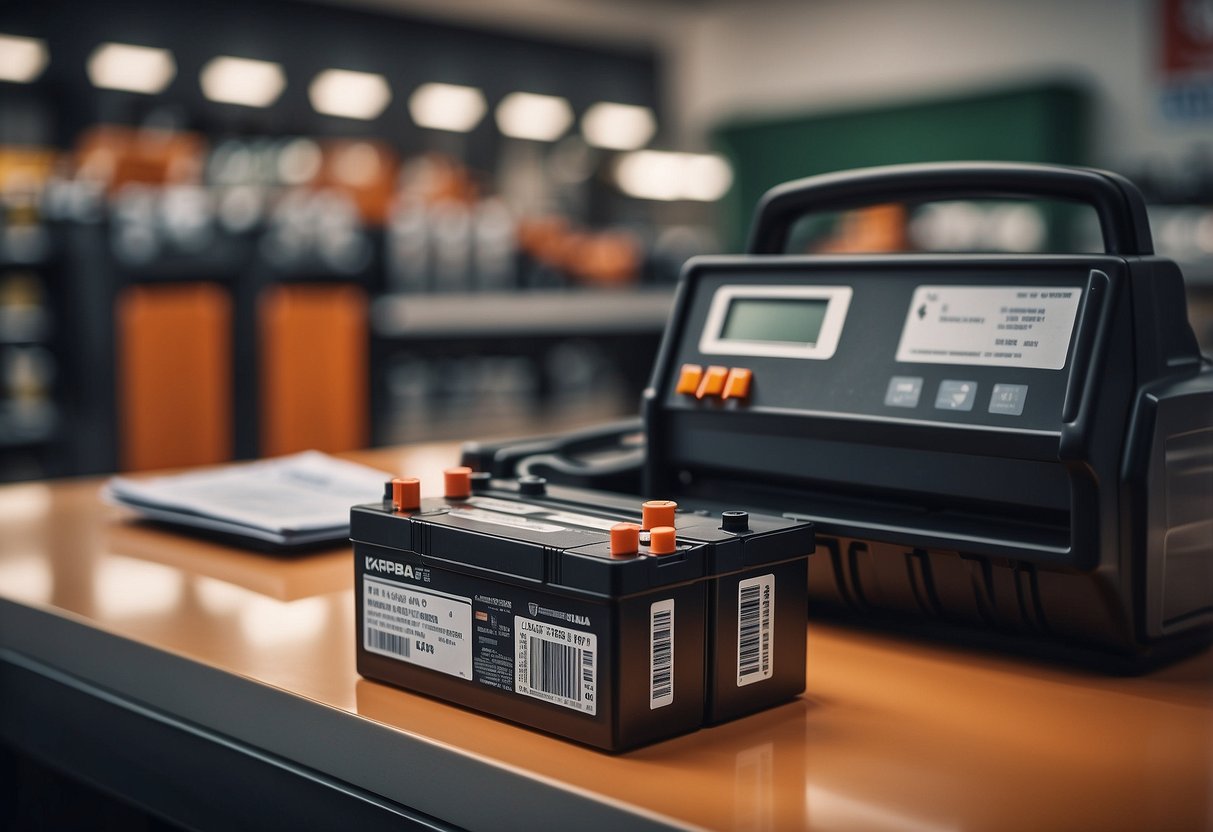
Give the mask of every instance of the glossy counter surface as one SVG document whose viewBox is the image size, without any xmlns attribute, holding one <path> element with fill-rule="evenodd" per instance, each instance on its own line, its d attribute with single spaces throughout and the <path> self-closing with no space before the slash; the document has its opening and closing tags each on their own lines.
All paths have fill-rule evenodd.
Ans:
<svg viewBox="0 0 1213 832">
<path fill-rule="evenodd" d="M 1213 829 L 1213 653 L 1208 651 L 1146 676 L 1126 678 L 810 623 L 806 696 L 770 711 L 626 754 L 611 756 L 357 677 L 354 668 L 353 571 L 348 547 L 288 558 L 249 553 L 131 522 L 129 514 L 99 501 L 99 479 L 0 487 L 0 651 L 50 667 L 160 712 L 169 713 L 461 827 L 520 828 L 566 820 L 578 829 L 660 825 L 747 830 Z M 458 449 L 445 445 L 367 452 L 354 459 L 436 483 Z"/>
</svg>

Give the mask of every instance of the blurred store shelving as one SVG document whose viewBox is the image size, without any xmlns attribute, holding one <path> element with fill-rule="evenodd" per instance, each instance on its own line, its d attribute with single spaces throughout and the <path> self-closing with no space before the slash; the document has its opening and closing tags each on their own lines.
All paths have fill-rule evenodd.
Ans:
<svg viewBox="0 0 1213 832">
<path fill-rule="evenodd" d="M 677 267 L 711 232 L 694 229 L 661 239 L 637 224 L 590 229 L 559 213 L 524 217 L 457 159 L 430 153 L 401 158 L 383 141 L 289 137 L 221 140 L 213 145 L 194 132 L 103 126 L 86 131 L 71 151 L 0 149 L 5 208 L 0 292 L 5 388 L 2 431 L 7 477 L 194 464 L 314 446 L 334 450 L 405 439 L 523 429 L 538 422 L 560 428 L 633 410 L 665 319 Z M 88 427 L 55 439 L 63 421 Z"/>
<path fill-rule="evenodd" d="M 684 169 L 675 195 L 658 200 L 634 193 L 614 174 L 622 159 L 663 138 L 658 55 L 649 47 L 601 47 L 303 3 L 208 0 L 172 12 L 149 0 L 117 0 L 103 9 L 53 0 L 0 15 L 0 324 L 0 479 L 205 463 L 313 447 L 333 451 L 393 441 L 580 424 L 634 411 L 659 337 L 676 273 L 686 256 L 716 248 L 712 203 L 729 186 L 727 169 L 693 194 Z M 613 308 L 620 328 L 602 327 L 597 312 Z M 669 153 L 679 166 L 710 156 Z"/>
<path fill-rule="evenodd" d="M 555 430 L 635 412 L 671 301 L 673 284 L 687 256 L 738 247 L 757 194 L 782 180 L 845 167 L 947 158 L 984 158 L 1088 164 L 1098 95 L 1075 77 L 1014 76 L 982 88 L 847 107 L 721 118 L 690 137 L 670 101 L 670 44 L 651 38 L 595 40 L 535 35 L 298 0 L 203 0 L 171 9 L 151 0 L 45 1 L 0 11 L 0 480 L 213 462 L 313 447 L 329 450 L 418 439 Z M 952 202 L 881 207 L 806 223 L 792 239 L 797 251 L 1039 251 L 1094 247 L 1094 226 L 1068 209 L 1025 202 Z M 1144 159 L 1128 173 L 1150 197 L 1158 251 L 1180 261 L 1189 280 L 1194 322 L 1207 349 L 1213 342 L 1213 161 L 1199 148 L 1182 167 Z"/>
</svg>

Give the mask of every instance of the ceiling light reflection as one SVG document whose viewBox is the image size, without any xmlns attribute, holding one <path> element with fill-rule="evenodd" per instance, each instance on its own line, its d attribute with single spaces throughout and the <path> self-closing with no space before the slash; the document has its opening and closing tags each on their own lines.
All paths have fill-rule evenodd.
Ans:
<svg viewBox="0 0 1213 832">
<path fill-rule="evenodd" d="M 225 56 L 219 56 L 207 63 L 200 73 L 200 84 L 205 96 L 212 101 L 252 107 L 267 107 L 277 100 L 286 86 L 286 76 L 280 64 L 273 62 Z"/>
<path fill-rule="evenodd" d="M 686 200 L 711 202 L 720 199 L 728 190 L 732 183 L 732 171 L 727 161 L 717 155 L 680 153 L 650 150 L 642 150 L 626 154 L 618 162 L 615 172 L 616 183 L 625 194 L 638 198 L 663 201 Z"/>
<path fill-rule="evenodd" d="M 45 42 L 41 39 L 12 35 L 0 35 L 0 81 L 20 83 L 31 83 L 40 76 L 49 62 L 49 51 Z"/>
<path fill-rule="evenodd" d="M 257 596 L 242 603 L 239 615 L 241 631 L 248 642 L 257 648 L 276 648 L 294 642 L 304 642 L 315 637 L 325 630 L 330 609 L 326 598 L 312 597 L 288 602 L 280 601 L 264 596 Z"/>
<path fill-rule="evenodd" d="M 10 556 L 0 563 L 0 592 L 6 597 L 26 603 L 37 604 L 46 604 L 50 602 L 54 584 L 53 577 L 50 566 L 42 557 L 34 554 L 14 558 Z"/>
<path fill-rule="evenodd" d="M 469 132 L 479 124 L 487 109 L 485 97 L 481 90 L 474 87 L 440 83 L 428 83 L 417 88 L 409 99 L 409 110 L 414 122 L 421 127 L 456 132 Z"/>
<path fill-rule="evenodd" d="M 183 576 L 177 569 L 166 566 L 114 555 L 106 558 L 95 570 L 94 603 L 99 615 L 105 618 L 127 618 L 163 614 L 172 610 L 180 604 L 183 592 Z"/>
<path fill-rule="evenodd" d="M 392 98 L 390 86 L 385 78 L 378 74 L 338 69 L 328 69 L 318 74 L 310 84 L 308 94 L 313 107 L 318 112 L 326 115 L 363 120 L 374 120 L 385 110 Z"/>
<path fill-rule="evenodd" d="M 648 107 L 609 102 L 600 102 L 590 107 L 582 118 L 581 125 L 583 135 L 590 145 L 613 150 L 635 150 L 647 144 L 656 132 L 656 121 L 653 111 Z"/>
<path fill-rule="evenodd" d="M 171 52 L 165 49 L 110 42 L 101 44 L 91 55 L 87 64 L 87 71 L 91 82 L 97 87 L 148 94 L 158 94 L 171 82 L 176 73 L 176 64 Z"/>
<path fill-rule="evenodd" d="M 573 111 L 567 100 L 558 96 L 516 92 L 506 96 L 497 107 L 495 115 L 497 126 L 504 135 L 513 138 L 541 141 L 553 141 L 565 133 L 573 120 Z"/>
</svg>

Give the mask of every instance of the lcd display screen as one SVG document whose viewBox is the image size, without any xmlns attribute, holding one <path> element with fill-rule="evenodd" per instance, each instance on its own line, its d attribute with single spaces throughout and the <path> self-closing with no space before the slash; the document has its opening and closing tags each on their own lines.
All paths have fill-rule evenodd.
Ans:
<svg viewBox="0 0 1213 832">
<path fill-rule="evenodd" d="M 720 336 L 721 341 L 750 341 L 807 344 L 815 344 L 819 338 L 829 303 L 829 299 L 735 297 L 730 302 Z"/>
</svg>

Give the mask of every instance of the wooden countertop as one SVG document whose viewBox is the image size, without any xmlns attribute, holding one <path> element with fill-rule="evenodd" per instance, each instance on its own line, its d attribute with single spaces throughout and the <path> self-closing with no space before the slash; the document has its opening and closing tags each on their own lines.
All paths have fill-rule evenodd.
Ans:
<svg viewBox="0 0 1213 832">
<path fill-rule="evenodd" d="M 810 622 L 807 688 L 802 699 L 766 712 L 622 755 L 611 756 L 358 677 L 354 669 L 353 572 L 348 546 L 295 557 L 267 556 L 193 539 L 131 521 L 129 513 L 100 503 L 98 478 L 12 485 L 0 489 L 0 647 L 223 732 L 316 767 L 331 759 L 334 775 L 459 826 L 486 826 L 500 786 L 534 799 L 513 801 L 508 827 L 552 823 L 557 812 L 577 829 L 619 824 L 746 830 L 1213 829 L 1213 651 L 1140 677 L 1120 677 Z M 172 679 L 135 665 L 162 657 L 180 670 L 205 669 L 249 702 L 305 703 L 310 722 L 335 735 L 350 731 L 382 757 L 441 760 L 418 778 L 383 777 L 323 745 L 309 746 L 271 711 L 250 734 Z M 359 461 L 436 484 L 457 455 L 456 445 L 419 445 L 350 455 Z M 114 652 L 113 661 L 63 643 L 74 635 Z M 449 790 L 449 777 L 482 777 L 459 797 Z"/>
</svg>

